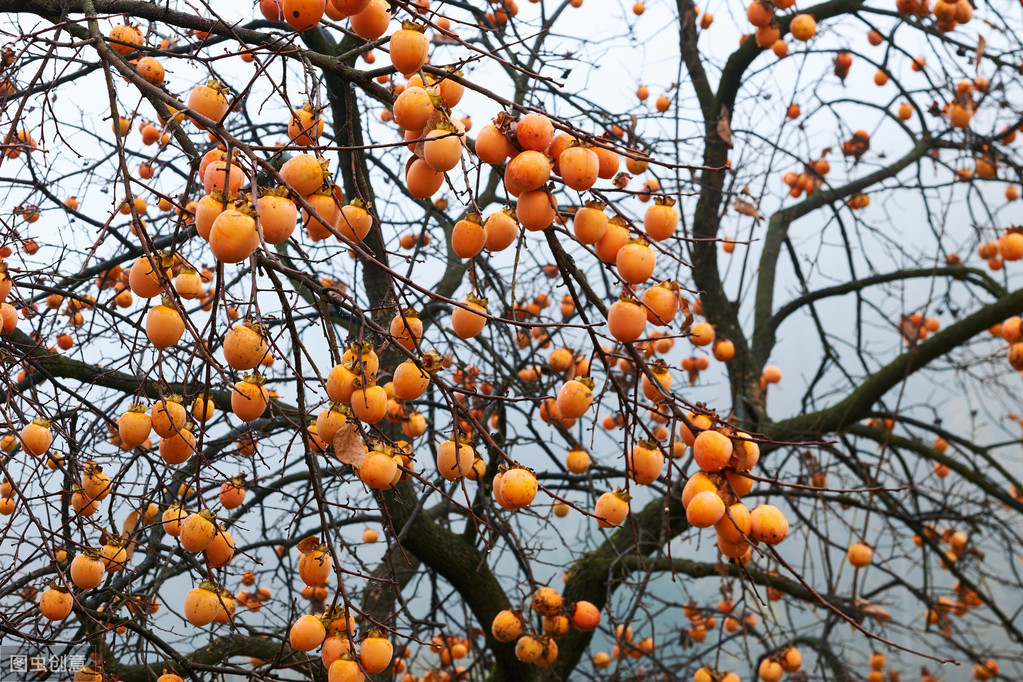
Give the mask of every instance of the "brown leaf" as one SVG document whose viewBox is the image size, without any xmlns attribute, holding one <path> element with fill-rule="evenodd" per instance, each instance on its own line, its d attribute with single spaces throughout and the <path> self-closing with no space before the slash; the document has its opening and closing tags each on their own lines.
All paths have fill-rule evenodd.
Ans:
<svg viewBox="0 0 1023 682">
<path fill-rule="evenodd" d="M 864 614 L 880 622 L 886 622 L 891 619 L 891 614 L 883 608 L 865 599 L 858 599 L 853 602 L 853 606 Z"/>
<path fill-rule="evenodd" d="M 976 55 L 975 62 L 979 73 L 979 67 L 983 56 L 985 51 L 986 43 L 985 39 L 982 35 L 978 37 L 978 42 L 976 51 Z"/>
<path fill-rule="evenodd" d="M 688 332 L 695 320 L 688 301 L 684 296 L 679 295 L 679 300 L 680 310 L 684 316 L 684 320 L 681 325 L 680 329 L 682 333 Z"/>
<path fill-rule="evenodd" d="M 315 536 L 309 536 L 300 541 L 296 546 L 296 547 L 301 554 L 307 554 L 311 552 L 316 545 L 320 543 L 320 538 Z"/>
<path fill-rule="evenodd" d="M 142 520 L 139 511 L 135 510 L 128 515 L 123 524 L 121 537 L 125 544 L 125 548 L 128 562 L 132 559 L 136 543 L 135 541 L 130 539 L 141 526 Z"/>
<path fill-rule="evenodd" d="M 366 450 L 363 444 L 361 435 L 356 425 L 349 420 L 337 430 L 332 443 L 337 457 L 341 462 L 352 465 L 357 468 L 361 466 L 362 462 L 366 455 Z"/>
<path fill-rule="evenodd" d="M 741 199 L 736 199 L 733 205 L 737 212 L 743 215 L 753 217 L 759 221 L 763 218 L 756 206 L 751 203 Z"/>
<path fill-rule="evenodd" d="M 122 539 L 127 540 L 139 525 L 139 512 L 136 510 L 130 513 L 125 520 L 122 527 L 122 533 L 121 535 Z"/>
<path fill-rule="evenodd" d="M 722 107 L 722 109 L 717 122 L 717 132 L 720 138 L 724 141 L 728 148 L 733 148 L 732 135 L 730 127 L 730 119 L 727 107 Z"/>
</svg>

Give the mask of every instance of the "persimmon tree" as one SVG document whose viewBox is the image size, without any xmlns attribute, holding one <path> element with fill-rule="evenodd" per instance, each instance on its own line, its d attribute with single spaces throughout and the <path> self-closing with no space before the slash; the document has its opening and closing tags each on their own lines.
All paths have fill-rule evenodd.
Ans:
<svg viewBox="0 0 1023 682">
<path fill-rule="evenodd" d="M 257 4 L 127 0 L 2 0 L 2 353 L 6 390 L 0 465 L 0 634 L 11 652 L 90 655 L 75 680 L 167 681 L 224 677 L 350 680 L 749 679 L 1019 678 L 1023 638 L 1018 621 L 1020 477 L 1017 373 L 1023 370 L 1023 295 L 1015 262 L 1023 259 L 1023 230 L 1013 225 L 1023 160 L 1012 145 L 1021 121 L 1020 6 L 937 0 L 716 3 L 462 2 L 455 0 L 262 0 Z"/>
</svg>

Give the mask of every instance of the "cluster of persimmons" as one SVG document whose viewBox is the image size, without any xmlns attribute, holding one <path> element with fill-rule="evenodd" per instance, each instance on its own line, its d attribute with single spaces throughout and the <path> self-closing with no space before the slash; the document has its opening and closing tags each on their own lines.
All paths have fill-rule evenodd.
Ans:
<svg viewBox="0 0 1023 682">
<path fill-rule="evenodd" d="M 607 370 L 634 376 L 653 425 L 649 438 L 625 444 L 622 471 L 628 485 L 601 493 L 588 514 L 601 530 L 623 527 L 630 515 L 630 486 L 648 486 L 661 479 L 667 462 L 689 457 L 697 469 L 680 490 L 686 520 L 692 528 L 713 530 L 719 553 L 740 567 L 773 550 L 789 534 L 789 521 L 779 507 L 747 504 L 761 450 L 756 438 L 708 409 L 679 410 L 665 360 L 639 361 L 668 353 L 680 337 L 698 349 L 680 361 L 692 384 L 713 360 L 731 362 L 736 347 L 705 320 L 699 298 L 688 302 L 676 281 L 657 279 L 680 223 L 679 209 L 651 177 L 636 196 L 646 204 L 640 227 L 596 196 L 559 209 L 557 191 L 589 192 L 603 179 L 622 191 L 658 159 L 624 145 L 621 128 L 591 134 L 538 111 L 499 113 L 469 141 L 470 119 L 453 115 L 466 90 L 460 71 L 425 73 L 431 52 L 426 24 L 406 20 L 387 40 L 391 63 L 404 82 L 378 77 L 395 97 L 381 118 L 397 126 L 398 145 L 410 153 L 401 175 L 409 196 L 430 201 L 459 175 L 498 170 L 513 204 L 484 215 L 468 210 L 453 226 L 447 246 L 458 259 L 485 259 L 521 244 L 523 235 L 559 225 L 611 275 L 621 295 L 607 307 L 605 332 L 614 344 L 593 348 Z M 254 262 L 266 248 L 301 239 L 313 244 L 332 239 L 370 262 L 369 235 L 388 229 L 362 198 L 346 198 L 318 148 L 326 123 L 322 110 L 306 102 L 288 110 L 289 148 L 300 148 L 278 165 L 220 143 L 202 154 L 194 179 L 203 196 L 178 205 L 162 196 L 156 206 L 194 230 L 202 254 L 220 266 Z M 380 344 L 361 338 L 349 343 L 322 383 L 329 401 L 301 433 L 311 452 L 325 456 L 332 450 L 369 490 L 383 491 L 425 474 L 415 456 L 430 425 L 415 404 L 438 382 L 461 387 L 454 400 L 492 392 L 475 367 L 452 369 L 452 357 L 425 348 L 426 331 L 416 309 L 398 309 L 378 335 Z M 289 643 L 298 652 L 319 651 L 330 682 L 360 682 L 368 674 L 392 671 L 405 682 L 418 679 L 405 669 L 410 649 L 396 651 L 388 634 L 374 626 L 359 628 L 355 616 L 340 605 L 325 607 L 336 559 L 328 543 L 312 537 L 298 544 L 297 572 L 316 611 L 290 622 Z M 131 266 L 107 269 L 94 283 L 122 309 L 146 302 L 145 340 L 161 354 L 187 343 L 206 346 L 182 301 L 196 301 L 208 312 L 216 294 L 214 269 L 197 267 L 180 253 L 144 249 Z M 123 406 L 110 440 L 125 451 L 154 449 L 171 468 L 200 454 L 203 429 L 217 410 L 208 385 L 196 395 L 171 395 Z M 558 659 L 558 640 L 573 631 L 591 632 L 601 624 L 601 611 L 589 601 L 568 602 L 546 585 L 533 591 L 528 608 L 501 610 L 488 625 L 495 641 L 513 644 L 519 661 L 548 667 Z M 179 501 L 163 509 L 150 501 L 134 512 L 129 524 L 156 525 L 212 570 L 230 565 L 237 548 L 225 512 L 245 509 L 246 481 L 239 475 L 221 483 L 218 510 L 186 508 L 191 486 L 181 485 Z M 273 343 L 265 327 L 229 308 L 232 324 L 215 348 L 238 379 L 227 384 L 233 418 L 247 425 L 274 414 L 274 393 L 257 370 L 274 364 Z M 582 419 L 597 420 L 591 357 L 568 347 L 555 347 L 544 365 L 521 368 L 517 377 L 527 384 L 552 375 L 558 377 L 557 393 L 540 400 L 539 417 L 565 431 Z M 39 612 L 52 622 L 68 618 L 78 597 L 130 565 L 134 545 L 105 534 L 101 546 L 59 556 L 71 584 L 56 583 L 39 594 Z M 352 34 L 372 42 L 386 35 L 393 11 L 385 0 L 260 0 L 262 16 L 306 32 L 324 20 L 347 21 Z M 234 105 L 230 86 L 212 79 L 194 86 L 164 121 L 144 121 L 136 130 L 145 145 L 165 145 L 189 125 L 208 132 L 213 142 Z M 454 419 L 452 435 L 430 451 L 435 473 L 448 482 L 486 482 L 487 464 L 472 442 L 485 411 L 475 406 Z M 795 0 L 755 1 L 746 8 L 754 33 L 742 36 L 783 58 L 789 50 L 782 33 L 805 43 L 818 31 L 815 17 L 794 10 Z M 272 595 L 264 588 L 232 592 L 215 583 L 212 572 L 182 598 L 182 614 L 194 627 L 232 623 L 238 609 L 258 610 Z M 531 507 L 543 489 L 534 470 L 508 459 L 489 482 L 496 505 L 509 512 Z M 146 36 L 127 22 L 108 31 L 109 48 L 130 61 L 139 79 L 162 88 L 167 74 L 159 58 L 146 55 Z M 447 326 L 462 341 L 478 338 L 490 324 L 505 324 L 473 281 L 473 290 L 451 304 Z M 52 470 L 61 466 L 51 422 L 38 416 L 0 440 L 1 449 L 43 459 Z M 111 477 L 89 461 L 69 492 L 69 505 L 79 517 L 93 517 L 112 492 Z M 969 1 L 897 0 L 899 12 L 934 17 L 938 31 L 951 31 L 973 18 Z M 825 153 L 782 176 L 792 200 L 818 192 L 831 169 Z M 987 82 L 961 81 L 941 111 L 953 127 L 966 128 Z M 1023 258 L 1023 232 L 1014 228 L 979 249 L 991 269 Z M 633 643 L 632 628 L 622 624 L 616 631 L 614 651 L 593 655 L 595 668 L 604 669 L 615 659 L 652 653 L 652 636 Z M 787 643 L 761 660 L 757 675 L 766 682 L 800 671 L 802 654 Z M 469 640 L 439 634 L 428 647 L 455 676 L 472 645 Z M 72 330 L 81 327 L 96 298 L 51 295 L 45 305 L 65 313 Z M 1023 322 L 1014 316 L 991 331 L 1009 342 L 1008 362 L 1023 373 Z M 939 331 L 939 320 L 914 312 L 896 325 L 908 344 Z M 0 265 L 0 327 L 6 335 L 18 328 L 19 311 L 6 300 L 14 282 Z M 718 621 L 712 610 L 686 606 L 690 639 L 701 642 Z M 147 200 L 134 196 L 118 205 L 137 237 L 146 231 Z M 949 564 L 968 550 L 965 533 L 931 531 L 918 542 L 944 540 Z M 966 588 L 927 615 L 934 624 L 980 600 Z M 545 293 L 509 311 L 515 324 L 537 319 L 552 301 Z M 756 625 L 752 613 L 739 618 L 727 597 L 716 606 L 727 633 Z M 870 134 L 857 129 L 839 148 L 843 156 L 857 162 L 870 148 Z M 519 346 L 551 347 L 550 333 L 541 324 L 515 331 Z M 590 452 L 578 444 L 565 454 L 569 473 L 582 476 L 591 468 Z M 858 570 L 872 564 L 874 549 L 862 541 L 847 547 L 847 561 Z M 706 666 L 697 670 L 693 682 L 739 682 L 738 675 Z M 11 160 L 37 147 L 29 131 L 20 130 L 5 153 Z M 976 157 L 976 176 L 994 178 L 998 159 L 986 151 Z M 0 483 L 0 515 L 17 510 L 14 486 Z M 487 16 L 499 26 L 515 15 L 514 2 L 505 2 Z M 369 437 L 373 426 L 400 427 L 404 441 Z M 426 231 L 399 236 L 404 250 L 427 245 Z M 854 62 L 847 51 L 835 57 L 834 72 L 844 80 Z M 118 117 L 111 130 L 119 142 L 133 133 L 130 119 Z M 768 365 L 760 378 L 762 390 L 781 381 L 781 370 Z M 559 309 L 566 322 L 577 313 L 578 300 L 565 294 Z M 608 430 L 625 426 L 624 415 L 605 415 L 601 424 Z M 38 220 L 38 207 L 22 206 L 16 212 L 26 223 Z M 870 196 L 858 193 L 846 201 L 852 210 L 868 207 Z M 450 37 L 456 34 L 444 17 L 435 17 L 433 27 Z M 915 114 L 911 104 L 901 103 L 896 117 L 905 123 Z M 569 514 L 569 504 L 559 499 L 551 505 L 556 517 Z M 874 680 L 886 664 L 879 654 L 870 660 Z M 138 168 L 139 178 L 152 179 L 155 167 L 147 162 Z M 662 93 L 653 106 L 667 112 L 672 100 Z M 63 351 L 75 343 L 69 332 L 56 340 Z M 802 110 L 792 102 L 786 116 L 797 120 Z M 703 12 L 699 25 L 707 31 L 714 17 Z M 252 455 L 254 440 L 240 442 L 241 452 Z M 868 38 L 875 47 L 885 39 L 873 30 Z M 241 584 L 253 588 L 254 576 L 246 571 Z M 888 74 L 879 70 L 874 83 L 887 84 Z M 948 476 L 948 466 L 934 465 L 937 476 Z M 976 675 L 998 670 L 991 660 Z M 376 542 L 376 531 L 366 530 L 364 542 Z M 636 95 L 644 102 L 650 90 L 642 85 Z M 78 211 L 79 201 L 69 197 L 67 209 Z M 181 682 L 168 672 L 157 682 Z"/>
</svg>

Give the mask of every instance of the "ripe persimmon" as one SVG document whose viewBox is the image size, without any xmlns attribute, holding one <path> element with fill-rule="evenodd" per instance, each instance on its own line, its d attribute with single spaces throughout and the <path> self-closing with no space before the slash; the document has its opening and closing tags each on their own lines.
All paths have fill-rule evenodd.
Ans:
<svg viewBox="0 0 1023 682">
<path fill-rule="evenodd" d="M 516 207 L 516 215 L 520 224 L 529 231 L 540 231 L 545 229 L 553 223 L 557 216 L 557 201 L 555 197 L 542 189 L 530 191 L 524 191 L 519 195 Z"/>
<path fill-rule="evenodd" d="M 270 244 L 277 244 L 287 240 L 293 233 L 297 224 L 298 214 L 297 205 L 286 196 L 286 191 L 279 193 L 275 190 L 267 190 L 255 201 L 255 207 L 258 218 L 259 228 L 265 241 Z"/>
<path fill-rule="evenodd" d="M 689 331 L 689 339 L 694 345 L 702 347 L 712 344 L 715 338 L 715 331 L 712 325 L 707 321 L 695 323 Z"/>
<path fill-rule="evenodd" d="M 161 516 L 161 522 L 167 534 L 176 537 L 180 536 L 182 525 L 188 514 L 180 504 L 174 504 L 167 508 Z"/>
<path fill-rule="evenodd" d="M 251 422 L 262 416 L 269 403 L 269 393 L 263 385 L 263 378 L 257 374 L 249 374 L 242 380 L 235 383 L 231 395 L 231 405 L 233 413 L 244 422 Z"/>
<path fill-rule="evenodd" d="M 215 122 L 221 121 L 230 109 L 230 103 L 226 96 L 228 88 L 215 79 L 210 79 L 206 83 L 195 86 L 190 93 L 187 101 L 188 107 L 197 113 Z"/>
<path fill-rule="evenodd" d="M 156 254 L 152 260 L 144 254 L 134 262 L 129 272 L 129 286 L 134 294 L 143 298 L 152 298 L 162 293 L 163 289 L 155 263 L 162 263 L 162 258 Z"/>
<path fill-rule="evenodd" d="M 424 159 L 431 168 L 438 172 L 445 172 L 453 169 L 458 165 L 463 148 L 462 137 L 458 130 L 449 125 L 442 125 L 426 134 L 426 140 L 423 144 Z"/>
<path fill-rule="evenodd" d="M 190 429 L 190 425 L 186 424 L 178 431 L 161 439 L 158 446 L 160 457 L 168 464 L 175 465 L 183 463 L 188 460 L 195 451 L 196 445 L 196 438 Z"/>
<path fill-rule="evenodd" d="M 725 514 L 725 504 L 717 492 L 703 491 L 694 496 L 685 508 L 688 522 L 693 526 L 699 528 L 708 528 L 720 522 Z"/>
<path fill-rule="evenodd" d="M 778 662 L 769 658 L 765 658 L 761 662 L 758 668 L 758 676 L 761 682 L 780 682 L 784 674 L 784 670 Z"/>
<path fill-rule="evenodd" d="M 391 61 L 394 67 L 407 78 L 419 71 L 426 62 L 429 48 L 429 41 L 425 34 L 426 26 L 409 21 L 402 23 L 402 28 L 391 35 L 388 45 Z"/>
<path fill-rule="evenodd" d="M 578 377 L 564 383 L 559 391 L 557 398 L 558 407 L 565 419 L 576 419 L 582 417 L 589 408 L 593 400 L 593 380 L 587 377 Z"/>
<path fill-rule="evenodd" d="M 646 309 L 634 299 L 622 299 L 612 304 L 608 310 L 607 323 L 610 334 L 617 340 L 623 343 L 628 343 L 636 340 L 643 335 L 647 323 L 646 314 Z"/>
<path fill-rule="evenodd" d="M 360 643 L 360 661 L 364 670 L 372 675 L 383 671 L 390 665 L 393 657 L 393 646 L 389 640 L 384 637 L 380 631 L 371 630 L 367 637 Z"/>
<path fill-rule="evenodd" d="M 847 558 L 850 564 L 858 568 L 862 568 L 869 565 L 872 561 L 873 557 L 873 549 L 869 546 L 862 542 L 858 542 L 851 545 L 847 551 Z"/>
<path fill-rule="evenodd" d="M 603 236 L 608 226 L 609 218 L 604 212 L 605 205 L 599 202 L 587 201 L 585 206 L 577 210 L 573 218 L 573 231 L 577 239 L 584 244 L 593 244 L 600 240 Z"/>
<path fill-rule="evenodd" d="M 512 245 L 520 235 L 519 227 L 514 213 L 509 208 L 501 211 L 490 214 L 484 223 L 485 243 L 487 250 L 493 253 L 501 251 Z"/>
<path fill-rule="evenodd" d="M 219 529 L 213 540 L 210 544 L 204 551 L 204 555 L 210 567 L 215 568 L 220 568 L 229 564 L 234 555 L 235 549 L 235 544 L 233 536 L 225 530 Z"/>
<path fill-rule="evenodd" d="M 283 18 L 289 25 L 297 31 L 307 31 L 320 23 L 326 8 L 326 0 L 281 0 L 281 7 Z"/>
<path fill-rule="evenodd" d="M 774 506 L 768 505 L 760 505 L 751 510 L 751 524 L 750 537 L 755 540 L 769 544 L 777 544 L 784 540 L 788 533 L 789 527 L 788 521 L 782 512 Z"/>
<path fill-rule="evenodd" d="M 611 492 L 606 492 L 599 497 L 594 508 L 594 515 L 597 519 L 598 525 L 603 528 L 608 528 L 619 525 L 625 520 L 629 513 L 629 495 L 618 488 Z"/>
<path fill-rule="evenodd" d="M 41 417 L 36 417 L 21 430 L 19 439 L 22 446 L 26 453 L 34 457 L 38 457 L 46 453 L 49 449 L 52 443 L 53 437 L 49 421 Z"/>
<path fill-rule="evenodd" d="M 295 145 L 314 145 L 322 134 L 325 124 L 311 103 L 306 102 L 288 115 L 288 136 Z"/>
<path fill-rule="evenodd" d="M 740 502 L 727 506 L 724 514 L 715 525 L 715 529 L 719 537 L 725 541 L 733 543 L 738 543 L 746 540 L 751 528 L 751 517 L 748 508 Z"/>
<path fill-rule="evenodd" d="M 427 199 L 433 196 L 442 186 L 444 179 L 444 173 L 435 171 L 425 160 L 415 157 L 406 169 L 406 184 L 411 195 L 416 198 Z"/>
<path fill-rule="evenodd" d="M 679 298 L 677 294 L 677 284 L 670 282 L 662 282 L 645 290 L 641 296 L 641 301 L 646 308 L 645 314 L 649 323 L 662 326 L 670 324 L 674 320 L 679 308 Z"/>
<path fill-rule="evenodd" d="M 517 613 L 511 610 L 506 609 L 497 613 L 491 623 L 491 632 L 496 640 L 502 642 L 509 642 L 514 641 L 521 635 L 523 627 L 522 617 Z"/>
<path fill-rule="evenodd" d="M 388 3 L 384 0 L 371 0 L 362 11 L 351 15 L 350 22 L 352 31 L 367 41 L 373 41 L 383 36 L 386 31 L 391 18 Z M 332 0 L 336 8 L 345 3 L 339 0 Z"/>
<path fill-rule="evenodd" d="M 50 621 L 59 621 L 65 619 L 71 612 L 75 600 L 65 587 L 54 585 L 41 592 L 39 600 L 39 609 L 41 614 Z"/>
<path fill-rule="evenodd" d="M 190 515 L 182 522 L 179 537 L 183 549 L 188 552 L 197 553 L 204 551 L 213 541 L 218 531 L 212 515 L 207 509 Z"/>
<path fill-rule="evenodd" d="M 146 319 L 146 335 L 156 348 L 163 349 L 176 345 L 185 331 L 185 324 L 180 313 L 176 308 L 170 298 L 164 296 L 163 303 L 150 309 Z"/>
<path fill-rule="evenodd" d="M 692 446 L 694 461 L 705 472 L 716 472 L 722 470 L 728 463 L 732 455 L 732 441 L 722 434 L 715 431 L 707 430 L 697 435 Z"/>
<path fill-rule="evenodd" d="M 618 251 L 629 241 L 629 229 L 619 217 L 615 216 L 609 220 L 604 232 L 594 246 L 595 253 L 602 262 L 610 264 L 616 263 Z"/>
<path fill-rule="evenodd" d="M 678 211 L 674 207 L 675 201 L 670 198 L 657 197 L 652 205 L 646 209 L 644 216 L 644 228 L 648 236 L 655 241 L 663 241 L 673 235 L 679 221 Z"/>
<path fill-rule="evenodd" d="M 487 300 L 478 298 L 470 294 L 461 304 L 453 308 L 451 318 L 452 328 L 459 337 L 463 339 L 473 338 L 482 332 L 487 320 L 485 316 Z"/>
<path fill-rule="evenodd" d="M 202 582 L 200 586 L 192 589 L 186 594 L 184 602 L 184 615 L 189 622 L 198 627 L 202 627 L 214 621 L 220 606 L 220 598 L 215 588 L 209 582 Z"/>
<path fill-rule="evenodd" d="M 481 217 L 475 213 L 470 213 L 463 219 L 458 221 L 452 229 L 451 240 L 452 251 L 460 258 L 472 258 L 482 251 L 486 243 L 487 236 L 482 223 Z"/>
<path fill-rule="evenodd" d="M 184 427 L 187 416 L 186 410 L 181 403 L 181 396 L 171 395 L 162 400 L 155 402 L 151 409 L 151 421 L 153 430 L 163 438 L 169 437 Z"/>
<path fill-rule="evenodd" d="M 714 344 L 713 353 L 715 359 L 724 362 L 731 360 L 735 353 L 735 350 L 733 342 L 726 339 L 720 339 Z"/>
<path fill-rule="evenodd" d="M 645 240 L 637 239 L 627 243 L 620 248 L 616 255 L 616 265 L 620 277 L 629 284 L 640 284 L 647 281 L 653 273 L 656 263 L 656 255 Z"/>
<path fill-rule="evenodd" d="M 240 478 L 232 478 L 222 484 L 218 497 L 221 504 L 225 509 L 231 510 L 235 509 L 241 505 L 245 498 L 246 491 Z"/>
<path fill-rule="evenodd" d="M 262 328 L 249 321 L 232 326 L 224 336 L 224 342 L 222 347 L 225 359 L 232 368 L 242 371 L 254 369 L 269 350 L 262 334 Z"/>
<path fill-rule="evenodd" d="M 247 259 L 260 245 L 258 233 L 253 215 L 234 209 L 229 209 L 218 216 L 211 227 L 209 244 L 214 256 L 220 261 L 226 263 L 239 263 Z"/>
<path fill-rule="evenodd" d="M 571 473 L 580 474 L 585 473 L 589 467 L 591 460 L 590 456 L 585 450 L 578 448 L 574 448 L 566 454 L 566 467 Z"/>
<path fill-rule="evenodd" d="M 571 146 L 563 151 L 557 158 L 560 174 L 568 187 L 581 192 L 590 189 L 597 181 L 599 170 L 599 158 L 595 152 L 584 146 Z"/>
<path fill-rule="evenodd" d="M 350 402 L 353 413 L 361 421 L 368 424 L 375 424 L 385 417 L 387 406 L 387 398 L 385 390 L 373 380 L 364 381 L 360 378 L 356 380 L 356 385 L 350 396 Z"/>
<path fill-rule="evenodd" d="M 404 131 L 422 131 L 434 110 L 434 104 L 430 92 L 420 86 L 407 87 L 395 100 L 392 109 L 395 121 Z"/>
<path fill-rule="evenodd" d="M 539 189 L 549 180 L 552 168 L 549 158 L 543 153 L 538 151 L 526 150 L 514 156 L 507 165 L 505 176 L 507 182 L 511 188 L 520 193 Z"/>
<path fill-rule="evenodd" d="M 446 480 L 453 481 L 458 479 L 471 469 L 475 458 L 475 453 L 472 447 L 466 443 L 457 443 L 449 438 L 439 446 L 437 451 L 436 460 L 438 471 Z"/>
<path fill-rule="evenodd" d="M 500 130 L 491 123 L 481 128 L 476 137 L 474 150 L 480 161 L 492 165 L 503 163 L 508 158 L 516 154 L 516 149 Z"/>
<path fill-rule="evenodd" d="M 537 152 L 543 152 L 547 150 L 554 137 L 554 126 L 547 116 L 537 113 L 530 113 L 521 117 L 516 124 L 516 138 L 520 146 L 525 150 L 531 150 Z"/>
<path fill-rule="evenodd" d="M 142 445 L 149 436 L 152 428 L 152 421 L 146 410 L 146 405 L 137 402 L 118 418 L 118 433 L 121 439 L 123 448 L 129 450 Z"/>
<path fill-rule="evenodd" d="M 105 572 L 105 566 L 98 553 L 88 550 L 73 559 L 70 565 L 70 576 L 75 585 L 82 589 L 92 589 L 102 584 Z"/>
<path fill-rule="evenodd" d="M 810 14 L 797 14 L 791 20 L 789 26 L 789 30 L 795 39 L 803 42 L 807 41 L 816 34 L 816 21 Z"/>
<path fill-rule="evenodd" d="M 626 453 L 626 474 L 639 485 L 648 485 L 654 482 L 660 475 L 663 468 L 665 458 L 663 453 L 656 443 L 649 441 L 640 441 Z"/>
</svg>

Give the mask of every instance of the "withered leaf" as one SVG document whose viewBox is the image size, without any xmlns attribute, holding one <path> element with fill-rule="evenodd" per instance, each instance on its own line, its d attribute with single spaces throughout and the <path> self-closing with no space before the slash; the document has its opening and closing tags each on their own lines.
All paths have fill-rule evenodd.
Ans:
<svg viewBox="0 0 1023 682">
<path fill-rule="evenodd" d="M 136 510 L 130 513 L 125 520 L 122 526 L 122 531 L 121 538 L 127 540 L 138 527 L 139 525 L 139 512 Z"/>
<path fill-rule="evenodd" d="M 874 619 L 880 622 L 888 622 L 891 618 L 891 614 L 885 609 L 874 603 L 864 599 L 857 599 L 852 605 L 865 615 Z"/>
<path fill-rule="evenodd" d="M 730 127 L 730 117 L 727 107 L 722 107 L 722 109 L 717 122 L 717 132 L 719 136 L 730 149 L 733 148 L 732 135 Z"/>
<path fill-rule="evenodd" d="M 733 205 L 737 212 L 743 215 L 753 217 L 759 221 L 764 217 L 752 203 L 737 198 Z"/>
<path fill-rule="evenodd" d="M 131 512 L 123 522 L 121 538 L 126 543 L 124 544 L 128 561 L 132 559 L 136 543 L 134 540 L 129 540 L 139 528 L 142 520 L 138 511 Z"/>
<path fill-rule="evenodd" d="M 320 538 L 316 536 L 309 536 L 300 541 L 296 546 L 296 547 L 301 554 L 307 554 L 312 551 L 315 546 L 320 543 Z"/>
<path fill-rule="evenodd" d="M 348 421 L 339 428 L 335 435 L 332 443 L 337 457 L 341 462 L 352 465 L 357 468 L 361 466 L 362 462 L 366 455 L 366 451 L 362 441 L 361 435 L 356 425 L 352 421 Z"/>
<path fill-rule="evenodd" d="M 986 46 L 986 42 L 985 38 L 981 34 L 978 39 L 975 62 L 979 73 L 980 64 L 985 51 Z"/>
</svg>

